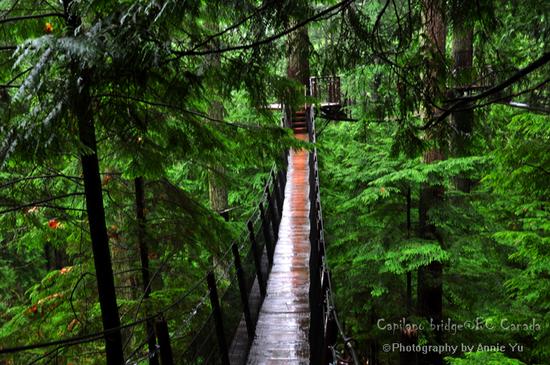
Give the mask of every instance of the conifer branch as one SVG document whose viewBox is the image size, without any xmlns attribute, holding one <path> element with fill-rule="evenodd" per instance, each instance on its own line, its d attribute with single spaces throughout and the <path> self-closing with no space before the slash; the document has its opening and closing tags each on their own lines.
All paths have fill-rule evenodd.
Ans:
<svg viewBox="0 0 550 365">
<path fill-rule="evenodd" d="M 226 48 L 211 49 L 200 51 L 191 50 L 183 51 L 174 51 L 172 52 L 176 57 L 169 61 L 173 61 L 186 56 L 202 56 L 233 51 L 244 50 L 257 47 L 263 45 L 268 44 L 289 34 L 303 27 L 308 24 L 321 18 L 330 13 L 335 12 L 329 16 L 334 16 L 351 4 L 355 0 L 344 0 L 320 12 L 313 16 L 302 21 L 291 27 L 271 36 L 248 44 L 225 47 Z"/>
<path fill-rule="evenodd" d="M 425 130 L 434 126 L 442 121 L 453 112 L 462 107 L 470 103 L 483 99 L 500 92 L 511 85 L 517 82 L 529 74 L 550 62 L 550 52 L 546 52 L 541 57 L 522 69 L 518 71 L 508 79 L 493 87 L 477 95 L 464 97 L 453 104 L 450 108 L 444 109 L 437 119 L 430 121 L 420 128 L 420 130 Z"/>
<path fill-rule="evenodd" d="M 56 17 L 65 18 L 65 14 L 56 12 L 54 13 L 50 13 L 40 14 L 21 16 L 14 17 L 8 18 L 1 18 L 0 20 L 0 24 L 3 24 L 11 22 L 15 22 L 24 20 L 41 19 L 41 18 Z"/>
</svg>

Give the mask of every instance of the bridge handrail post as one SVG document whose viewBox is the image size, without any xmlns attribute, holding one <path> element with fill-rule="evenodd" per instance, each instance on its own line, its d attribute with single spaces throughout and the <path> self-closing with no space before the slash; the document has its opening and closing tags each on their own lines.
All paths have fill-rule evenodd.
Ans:
<svg viewBox="0 0 550 365">
<path fill-rule="evenodd" d="M 220 352 L 221 360 L 222 365 L 230 365 L 227 344 L 225 338 L 222 315 L 217 289 L 215 277 L 213 272 L 209 272 L 207 276 L 207 280 L 209 291 L 210 300 L 212 307 L 212 312 L 215 324 L 218 343 L 219 348 Z"/>
<path fill-rule="evenodd" d="M 277 203 L 275 200 L 275 193 L 270 193 L 268 188 L 267 191 L 267 198 L 268 207 L 267 205 L 268 212 L 271 217 L 271 221 L 273 232 L 273 252 L 274 252 L 276 244 L 278 240 L 279 225 L 278 214 Z M 274 191 L 276 188 L 274 185 Z"/>
<path fill-rule="evenodd" d="M 337 336 L 337 328 L 332 311 L 331 312 L 330 307 L 328 307 L 324 317 L 324 332 L 323 336 L 325 340 L 323 351 L 323 364 L 330 364 L 334 361 L 331 348 L 336 344 Z"/>
<path fill-rule="evenodd" d="M 286 177 L 286 168 L 281 169 L 278 174 L 279 176 L 279 193 L 281 197 L 280 210 L 281 214 L 281 218 L 282 218 L 283 206 L 285 197 Z"/>
<path fill-rule="evenodd" d="M 232 244 L 232 250 L 238 283 L 243 310 L 246 325 L 248 334 L 249 344 L 251 343 L 254 337 L 255 332 L 254 325 L 251 318 L 250 308 L 248 299 L 246 282 L 244 270 L 242 266 L 238 245 L 235 243 Z"/>
<path fill-rule="evenodd" d="M 266 249 L 268 257 L 269 267 L 271 267 L 273 263 L 273 256 L 274 252 L 273 247 L 273 241 L 271 235 L 269 231 L 269 227 L 270 223 L 267 216 L 262 202 L 260 202 L 259 207 L 261 221 L 262 225 L 262 229 L 266 245 Z"/>
<path fill-rule="evenodd" d="M 172 351 L 167 322 L 162 318 L 158 318 L 155 323 L 155 330 L 157 337 L 159 345 L 160 351 L 160 357 L 162 365 L 172 365 L 174 364 Z"/>
<path fill-rule="evenodd" d="M 275 198 L 278 215 L 277 216 L 277 225 L 279 226 L 280 221 L 282 217 L 282 211 L 283 203 L 281 195 L 281 186 L 280 175 L 278 172 L 272 171 L 271 175 L 273 183 L 273 193 Z"/>
<path fill-rule="evenodd" d="M 260 291 L 261 297 L 264 298 L 266 294 L 266 289 L 265 284 L 263 280 L 261 269 L 261 256 L 258 250 L 258 246 L 255 237 L 253 224 L 250 220 L 247 225 L 249 232 L 249 237 L 256 270 L 256 275 Z"/>
</svg>

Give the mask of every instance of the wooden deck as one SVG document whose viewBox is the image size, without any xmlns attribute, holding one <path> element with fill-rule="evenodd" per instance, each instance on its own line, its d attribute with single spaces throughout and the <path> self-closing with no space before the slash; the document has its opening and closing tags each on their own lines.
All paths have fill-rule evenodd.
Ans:
<svg viewBox="0 0 550 365">
<path fill-rule="evenodd" d="M 274 262 L 267 286 L 267 293 L 261 309 L 256 329 L 256 335 L 249 354 L 248 365 L 283 365 L 296 365 L 309 364 L 309 346 L 308 337 L 310 316 L 309 299 L 309 263 L 310 249 L 309 234 L 310 230 L 309 221 L 309 209 L 308 154 L 306 150 L 296 151 L 290 150 L 287 181 L 282 219 L 280 225 L 279 236 L 274 255 Z M 297 139 L 307 140 L 307 134 L 296 134 Z"/>
</svg>

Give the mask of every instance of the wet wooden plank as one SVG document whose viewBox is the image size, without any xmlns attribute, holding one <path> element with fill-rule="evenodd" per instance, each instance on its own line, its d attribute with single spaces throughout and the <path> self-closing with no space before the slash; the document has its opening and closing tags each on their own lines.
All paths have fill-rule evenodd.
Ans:
<svg viewBox="0 0 550 365">
<path fill-rule="evenodd" d="M 309 345 L 308 338 L 310 314 L 309 303 L 309 257 L 310 253 L 309 232 L 309 212 L 308 153 L 302 150 L 290 152 L 282 220 L 279 231 L 279 240 L 276 245 L 272 270 L 268 281 L 267 294 L 261 309 L 256 329 L 256 335 L 249 354 L 248 365 L 281 364 L 289 365 L 298 364 L 309 364 Z M 307 140 L 307 134 L 296 134 L 297 139 Z"/>
</svg>

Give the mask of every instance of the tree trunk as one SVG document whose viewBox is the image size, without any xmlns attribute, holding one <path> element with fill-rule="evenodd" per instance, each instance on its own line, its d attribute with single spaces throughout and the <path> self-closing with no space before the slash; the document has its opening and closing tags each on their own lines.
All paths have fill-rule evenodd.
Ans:
<svg viewBox="0 0 550 365">
<path fill-rule="evenodd" d="M 432 107 L 441 103 L 444 99 L 445 75 L 444 61 L 445 57 L 446 29 L 444 4 L 443 0 L 423 0 L 423 14 L 424 30 L 427 43 L 425 48 L 427 52 L 426 56 L 425 87 L 425 101 L 424 105 L 426 121 L 436 119 L 442 110 Z M 419 268 L 417 279 L 417 306 L 418 314 L 426 318 L 428 322 L 440 323 L 442 319 L 443 286 L 442 281 L 443 267 L 440 262 L 435 261 L 426 266 Z M 419 206 L 419 234 L 421 238 L 432 240 L 436 239 L 441 246 L 442 243 L 434 225 L 429 222 L 428 216 L 430 210 L 440 204 L 443 198 L 444 192 L 443 188 L 426 184 L 421 187 Z M 433 146 L 424 154 L 424 163 L 432 163 L 444 159 L 444 155 L 439 146 L 444 142 L 439 140 L 438 131 L 430 130 L 428 134 L 428 142 Z M 443 365 L 443 360 L 441 354 L 431 352 L 420 355 L 420 364 L 427 365 Z M 435 330 L 433 338 L 430 342 L 436 345 L 442 343 L 443 335 L 442 330 Z"/>
<path fill-rule="evenodd" d="M 58 270 L 68 265 L 68 258 L 65 250 L 61 248 L 55 247 L 48 241 L 44 247 L 44 255 L 46 259 L 46 270 L 49 271 L 54 270 Z"/>
<path fill-rule="evenodd" d="M 149 299 L 151 291 L 151 286 L 149 260 L 149 253 L 146 234 L 145 200 L 144 180 L 142 176 L 134 179 L 137 225 L 137 235 L 141 264 L 141 271 L 143 291 L 143 301 L 144 303 L 146 316 L 150 316 L 151 312 L 149 309 Z M 154 320 L 151 319 L 146 321 L 145 325 L 149 354 L 155 354 L 149 356 L 149 365 L 159 365 L 158 356 L 156 353 L 156 338 L 154 328 Z"/>
<path fill-rule="evenodd" d="M 440 323 L 442 319 L 442 312 L 443 284 L 442 286 L 443 267 L 441 263 L 436 260 L 431 263 L 418 269 L 417 280 L 417 307 L 418 315 L 424 317 L 428 322 L 432 322 L 436 324 Z M 443 199 L 444 191 L 442 187 L 434 187 L 427 184 L 423 184 L 420 195 L 419 208 L 419 223 L 420 237 L 429 240 L 437 239 L 438 235 L 435 226 L 429 222 L 428 215 L 430 209 L 436 207 Z M 430 353 L 421 355 L 419 363 L 425 365 L 443 365 L 442 355 L 431 351 Z M 424 162 L 431 163 L 443 159 L 443 155 L 435 151 L 429 151 L 424 158 Z M 436 345 L 442 343 L 443 334 L 441 330 L 436 330 L 433 334 L 433 340 L 429 342 Z M 443 243 L 439 240 L 440 245 Z"/>
<path fill-rule="evenodd" d="M 90 88 L 91 71 L 87 70 L 79 72 L 75 61 L 72 66 L 75 77 L 73 81 L 73 111 L 77 118 L 80 141 L 87 151 L 82 152 L 81 156 L 87 212 L 96 274 L 99 299 L 104 330 L 117 329 L 105 336 L 107 365 L 120 365 L 124 363 L 120 325 L 120 321 L 116 298 L 111 257 L 107 232 L 97 151 L 95 128 L 91 107 Z"/>
<path fill-rule="evenodd" d="M 406 219 L 407 239 L 410 239 L 412 226 L 411 217 L 412 202 L 411 195 L 411 188 L 409 184 L 406 193 Z M 410 270 L 406 275 L 406 294 L 407 316 L 410 316 L 412 313 L 412 305 L 413 301 L 412 294 L 412 273 Z"/>
<path fill-rule="evenodd" d="M 225 173 L 225 168 L 220 164 L 211 166 L 211 170 L 209 173 L 209 197 L 212 210 L 220 213 L 227 221 L 228 217 L 226 211 L 228 207 L 228 192 L 226 184 L 223 180 L 223 176 Z M 209 111 L 209 116 L 215 119 L 222 120 L 224 112 L 223 104 L 218 101 L 213 101 Z"/>
<path fill-rule="evenodd" d="M 410 323 L 410 317 L 413 313 L 412 280 L 412 272 L 410 271 L 406 273 L 406 319 L 407 323 Z M 411 196 L 411 189 L 408 185 L 406 192 L 406 219 L 407 239 L 410 239 L 410 234 L 412 225 L 411 218 L 412 201 Z M 417 344 L 418 336 L 416 332 L 403 329 L 401 332 L 401 342 L 404 346 Z M 400 352 L 400 365 L 415 365 L 417 362 L 417 354 L 413 352 Z"/>
<path fill-rule="evenodd" d="M 91 105 L 90 87 L 92 74 L 91 70 L 81 68 L 78 59 L 72 59 L 70 69 L 72 78 L 70 91 L 71 109 L 77 120 L 80 143 L 87 149 L 82 151 L 80 156 L 84 183 L 85 197 L 96 276 L 102 323 L 104 331 L 111 330 L 111 332 L 105 335 L 106 355 L 106 364 L 111 365 L 119 365 L 124 364 L 124 359 L 119 314 L 118 310 L 110 250 L 106 224 L 102 193 L 102 189 L 97 150 L 96 132 Z M 71 13 L 72 0 L 63 0 L 64 11 L 67 16 L 68 34 L 74 34 L 74 30 L 81 24 L 81 19 Z"/>
<path fill-rule="evenodd" d="M 456 86 L 460 89 L 470 86 L 472 82 L 473 46 L 473 29 L 464 23 L 464 17 L 457 13 L 454 21 L 453 36 L 453 45 L 452 49 L 453 55 L 455 77 L 457 81 Z M 454 111 L 451 116 L 454 129 L 453 138 L 451 146 L 453 155 L 459 157 L 468 156 L 471 142 L 471 136 L 474 120 L 474 113 L 473 109 Z M 455 184 L 458 189 L 464 192 L 470 192 L 472 181 L 462 175 L 455 177 Z M 461 93 L 455 93 L 455 96 L 462 96 Z"/>
<path fill-rule="evenodd" d="M 308 35 L 308 30 L 305 26 L 289 34 L 287 44 L 287 77 L 300 83 L 308 90 L 310 73 L 309 65 L 310 43 Z"/>
<path fill-rule="evenodd" d="M 226 183 L 222 180 L 225 173 L 225 169 L 221 162 L 221 161 L 211 167 L 208 178 L 209 182 L 209 198 L 212 210 L 219 212 L 226 221 L 229 217 L 226 211 L 228 207 L 228 191 Z M 208 113 L 211 118 L 218 120 L 223 120 L 224 116 L 224 107 L 221 101 L 214 99 L 211 103 Z M 221 66 L 221 53 L 214 53 L 209 56 L 208 62 L 210 69 L 219 69 Z M 209 27 L 213 33 L 219 32 L 219 23 L 213 22 Z M 219 85 L 216 84 L 217 80 L 214 81 L 211 86 L 215 95 L 219 94 Z M 219 48 L 219 42 L 213 41 L 213 48 Z"/>
</svg>

